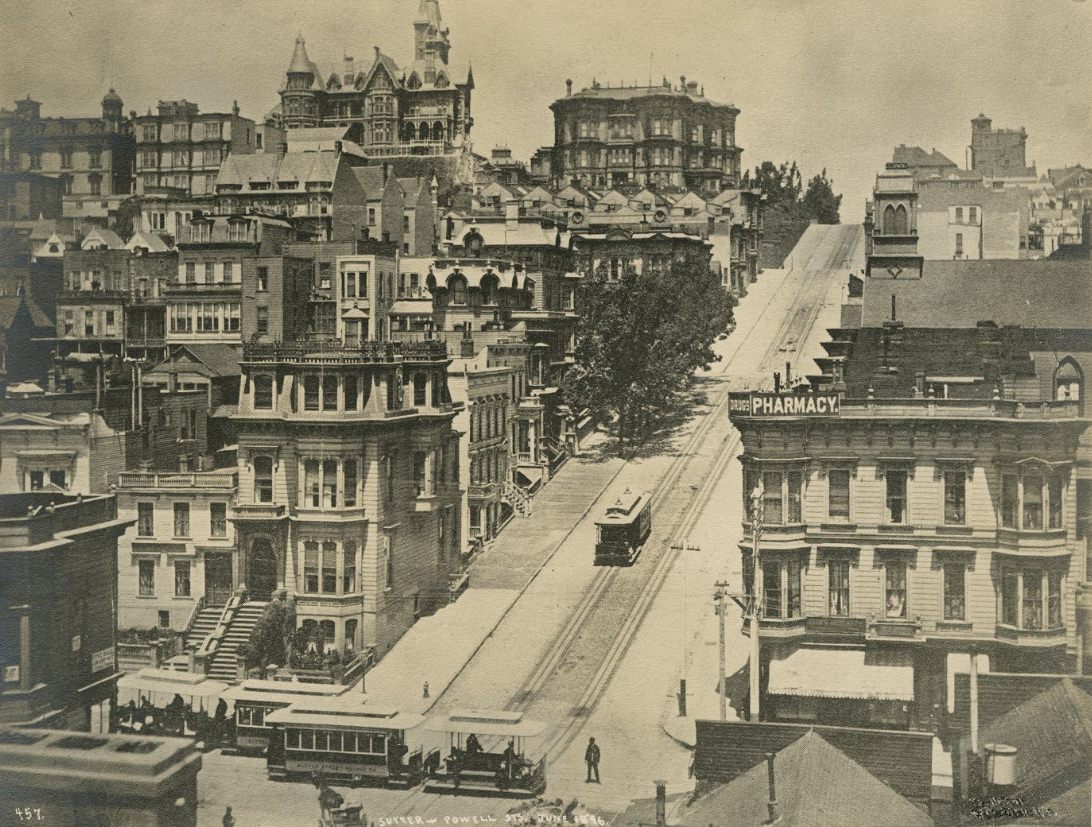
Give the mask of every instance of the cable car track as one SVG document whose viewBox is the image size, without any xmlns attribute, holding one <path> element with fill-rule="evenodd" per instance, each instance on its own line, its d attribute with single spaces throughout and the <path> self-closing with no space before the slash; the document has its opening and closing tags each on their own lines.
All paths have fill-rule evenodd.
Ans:
<svg viewBox="0 0 1092 827">
<path fill-rule="evenodd" d="M 683 503 L 665 536 L 649 537 L 640 557 L 631 568 L 599 568 L 581 596 L 579 605 L 547 646 L 548 653 L 509 700 L 506 710 L 531 712 L 534 717 L 536 707 L 556 706 L 560 700 L 545 697 L 551 688 L 560 688 L 563 697 L 566 693 L 562 683 L 571 682 L 573 670 L 564 670 L 565 665 L 593 662 L 599 664 L 581 692 L 563 720 L 543 744 L 541 752 L 548 765 L 559 758 L 574 741 L 609 686 L 682 550 L 681 546 L 703 512 L 731 460 L 739 440 L 738 431 L 729 430 L 689 500 Z M 829 281 L 822 272 L 844 267 L 861 239 L 856 228 L 844 227 L 827 266 L 809 272 L 751 377 L 767 388 L 770 383 L 764 380 L 783 344 L 795 333 L 794 342 L 809 335 L 822 307 Z M 728 379 L 716 400 L 658 482 L 652 497 L 653 514 L 663 510 L 670 495 L 686 491 L 676 486 L 688 470 L 701 470 L 697 450 L 717 424 L 727 422 L 727 408 L 731 387 Z M 618 630 L 606 643 L 600 638 L 588 639 L 590 653 L 582 656 L 577 650 L 597 611 L 608 615 L 628 606 L 620 622 L 608 627 Z M 424 785 L 408 792 L 396 807 L 400 814 L 427 812 L 441 796 L 429 796 L 424 806 L 414 807 L 424 794 Z M 601 601 L 608 588 L 622 585 L 637 593 L 632 601 Z M 747 336 L 757 328 L 773 305 L 774 292 L 748 329 Z M 723 359 L 722 377 L 747 338 L 741 334 L 733 351 Z M 821 238 L 807 260 L 806 271 L 825 245 Z M 438 703 L 449 687 L 436 699 Z"/>
</svg>

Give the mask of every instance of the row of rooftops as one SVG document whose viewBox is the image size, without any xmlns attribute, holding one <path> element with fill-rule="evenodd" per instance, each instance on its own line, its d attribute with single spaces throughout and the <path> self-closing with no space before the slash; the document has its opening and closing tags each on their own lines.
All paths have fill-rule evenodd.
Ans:
<svg viewBox="0 0 1092 827">
<path fill-rule="evenodd" d="M 664 97 L 688 100 L 693 103 L 703 104 L 731 111 L 736 115 L 740 112 L 731 104 L 717 103 L 705 97 L 704 86 L 693 80 L 687 80 L 686 76 L 681 76 L 679 86 L 674 86 L 665 75 L 661 83 L 643 85 L 635 82 L 631 85 L 624 82 L 614 86 L 608 82 L 604 84 L 593 78 L 591 85 L 574 92 L 572 80 L 566 80 L 566 95 L 550 105 L 553 110 L 564 108 L 578 101 L 594 100 L 609 101 L 632 101 L 644 98 Z"/>
</svg>

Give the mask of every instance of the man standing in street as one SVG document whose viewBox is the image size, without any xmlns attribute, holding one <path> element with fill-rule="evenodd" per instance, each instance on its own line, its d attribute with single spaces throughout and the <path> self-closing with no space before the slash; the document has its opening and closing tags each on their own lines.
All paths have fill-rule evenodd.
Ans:
<svg viewBox="0 0 1092 827">
<path fill-rule="evenodd" d="M 594 783 L 601 783 L 599 773 L 600 748 L 596 743 L 594 738 L 589 738 L 589 742 L 585 754 L 585 759 L 587 767 L 587 774 L 586 783 L 591 783 L 594 775 Z"/>
</svg>

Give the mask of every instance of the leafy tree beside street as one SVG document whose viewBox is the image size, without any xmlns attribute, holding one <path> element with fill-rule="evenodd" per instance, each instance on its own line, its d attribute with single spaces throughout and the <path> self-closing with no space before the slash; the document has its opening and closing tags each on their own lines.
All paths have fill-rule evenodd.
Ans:
<svg viewBox="0 0 1092 827">
<path fill-rule="evenodd" d="M 603 266 L 581 284 L 581 312 L 576 334 L 575 363 L 566 374 L 563 391 L 567 404 L 576 409 L 588 408 L 600 422 L 616 421 L 619 439 L 633 444 L 648 433 L 687 386 L 695 370 L 714 361 L 712 343 L 731 323 L 734 300 L 703 259 L 690 258 L 675 262 L 670 268 L 647 268 L 640 275 L 631 269 L 612 282 Z"/>
<path fill-rule="evenodd" d="M 839 210 L 842 196 L 833 192 L 833 179 L 828 178 L 826 168 L 809 180 L 806 189 L 802 184 L 801 174 L 795 162 L 784 162 L 778 165 L 770 161 L 764 161 L 751 172 L 746 172 L 741 186 L 759 188 L 767 198 L 764 207 L 765 212 L 784 213 L 787 220 L 813 219 L 822 224 L 840 224 Z"/>
</svg>

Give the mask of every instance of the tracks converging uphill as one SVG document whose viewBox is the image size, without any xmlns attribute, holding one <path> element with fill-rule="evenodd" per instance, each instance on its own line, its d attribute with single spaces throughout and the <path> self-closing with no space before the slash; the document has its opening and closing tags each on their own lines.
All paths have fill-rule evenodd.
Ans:
<svg viewBox="0 0 1092 827">
<path fill-rule="evenodd" d="M 769 344 L 751 370 L 737 374 L 749 387 L 769 387 L 769 377 L 783 351 L 796 351 L 810 335 L 830 286 L 831 271 L 845 268 L 861 240 L 859 226 L 827 227 L 803 267 L 799 287 L 779 323 L 769 317 L 777 294 L 773 294 L 746 329 L 732 334 L 736 341 L 713 376 L 720 385 L 711 404 L 658 481 L 652 497 L 653 529 L 637 562 L 628 568 L 604 567 L 596 570 L 576 606 L 544 650 L 545 656 L 510 697 L 506 709 L 523 711 L 552 725 L 539 750 L 550 764 L 568 749 L 603 696 L 674 565 L 686 539 L 704 511 L 734 454 L 740 437 L 727 420 L 727 406 L 733 378 L 725 375 L 749 337 L 762 327 L 777 325 Z M 399 804 L 398 813 L 426 812 L 432 804 L 417 790 L 408 792 Z"/>
</svg>

